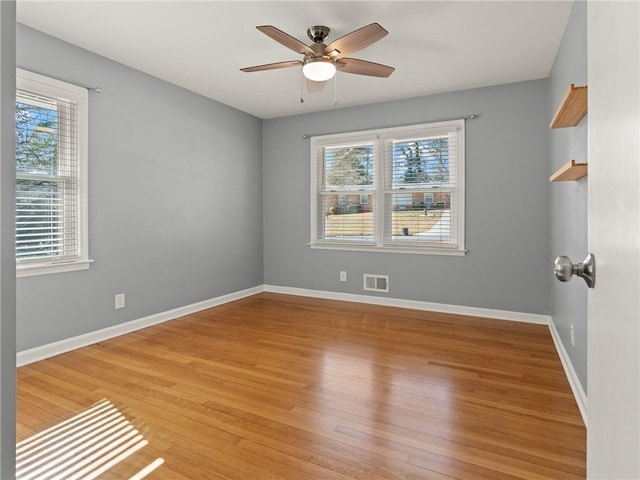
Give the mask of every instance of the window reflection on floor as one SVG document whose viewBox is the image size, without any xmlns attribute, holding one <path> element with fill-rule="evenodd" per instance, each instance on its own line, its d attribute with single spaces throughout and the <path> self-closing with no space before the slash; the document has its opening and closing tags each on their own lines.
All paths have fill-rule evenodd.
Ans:
<svg viewBox="0 0 640 480">
<path fill-rule="evenodd" d="M 384 359 L 376 358 L 378 352 L 375 348 L 365 347 L 358 348 L 351 345 L 351 351 L 326 349 L 323 353 L 322 365 L 321 390 L 332 394 L 331 414 L 335 423 L 334 432 L 342 435 L 347 444 L 350 437 L 368 441 L 383 449 L 395 441 L 410 442 L 414 441 L 406 438 L 406 431 L 415 431 L 436 438 L 449 439 L 452 426 L 458 422 L 455 406 L 457 400 L 453 392 L 455 387 L 449 375 L 442 374 L 442 367 L 433 365 L 427 360 L 416 356 L 412 364 L 406 362 L 407 353 L 397 353 L 404 360 L 396 362 L 394 356 L 387 351 Z M 449 444 L 426 446 L 422 440 L 414 440 L 423 449 L 442 455 L 448 455 Z M 350 421 L 349 416 L 335 418 L 336 409 L 359 417 L 358 421 Z M 392 454 L 390 450 L 383 450 L 387 454 Z M 378 328 L 386 328 L 381 323 Z"/>
<path fill-rule="evenodd" d="M 18 443 L 16 447 L 16 480 L 38 480 L 46 478 L 52 480 L 85 480 L 94 479 L 110 471 L 146 446 L 148 442 L 140 432 L 109 400 L 104 399 L 91 407 L 72 417 L 34 435 Z M 157 458 L 130 477 L 130 480 L 141 480 L 165 462 L 162 458 Z"/>
</svg>

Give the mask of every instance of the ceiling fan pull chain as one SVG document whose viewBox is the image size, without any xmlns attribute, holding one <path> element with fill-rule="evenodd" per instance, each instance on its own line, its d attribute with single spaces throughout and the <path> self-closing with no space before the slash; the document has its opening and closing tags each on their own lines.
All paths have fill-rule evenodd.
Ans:
<svg viewBox="0 0 640 480">
<path fill-rule="evenodd" d="M 301 75 L 300 77 L 301 81 L 300 86 L 301 87 L 300 92 L 300 102 L 301 104 L 304 103 L 304 83 L 305 79 L 304 75 Z"/>
<path fill-rule="evenodd" d="M 336 106 L 338 105 L 337 94 L 337 79 L 338 75 L 335 75 L 334 78 L 334 106 Z"/>
</svg>

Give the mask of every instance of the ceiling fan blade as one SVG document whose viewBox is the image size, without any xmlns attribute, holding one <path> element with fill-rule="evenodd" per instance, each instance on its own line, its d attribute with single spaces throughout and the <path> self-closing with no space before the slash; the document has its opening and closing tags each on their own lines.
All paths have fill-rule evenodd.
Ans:
<svg viewBox="0 0 640 480">
<path fill-rule="evenodd" d="M 329 44 L 325 49 L 325 54 L 332 56 L 337 56 L 342 57 L 356 52 L 372 44 L 386 36 L 389 32 L 376 22 L 368 25 L 343 36 Z M 331 53 L 336 51 L 339 53 Z"/>
<path fill-rule="evenodd" d="M 244 72 L 253 72 L 269 70 L 298 66 L 302 64 L 302 62 L 298 60 L 290 61 L 279 62 L 261 65 L 249 67 L 239 69 Z"/>
<path fill-rule="evenodd" d="M 336 66 L 339 72 L 379 77 L 389 77 L 394 72 L 395 68 L 388 66 L 368 61 L 350 58 L 341 58 L 336 62 Z"/>
<path fill-rule="evenodd" d="M 314 54 L 314 51 L 308 46 L 302 42 L 277 28 L 270 25 L 263 26 L 257 26 L 256 28 L 263 33 L 286 47 L 298 53 L 305 54 L 305 53 Z"/>
<path fill-rule="evenodd" d="M 320 91 L 325 87 L 326 81 L 314 81 L 307 79 L 307 88 L 309 92 L 313 92 Z"/>
</svg>

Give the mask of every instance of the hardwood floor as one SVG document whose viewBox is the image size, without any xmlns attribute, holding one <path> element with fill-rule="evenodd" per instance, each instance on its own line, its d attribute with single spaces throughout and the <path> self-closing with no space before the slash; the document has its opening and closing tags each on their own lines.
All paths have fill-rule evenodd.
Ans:
<svg viewBox="0 0 640 480">
<path fill-rule="evenodd" d="M 326 479 L 585 479 L 586 432 L 546 326 L 263 293 L 20 368 L 18 372 L 18 440 L 70 417 L 105 398 L 119 407 L 149 440 L 149 445 L 105 478 L 126 478 L 159 456 L 166 462 L 146 478 L 175 480 L 194 479 L 262 480 L 267 479 L 319 480 Z"/>
</svg>

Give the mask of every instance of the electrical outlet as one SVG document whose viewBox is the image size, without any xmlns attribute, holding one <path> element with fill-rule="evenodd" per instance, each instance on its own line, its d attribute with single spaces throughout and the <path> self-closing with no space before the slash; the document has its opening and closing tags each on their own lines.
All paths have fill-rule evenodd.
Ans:
<svg viewBox="0 0 640 480">
<path fill-rule="evenodd" d="M 571 343 L 572 347 L 575 347 L 575 339 L 574 326 L 572 323 L 570 326 L 570 335 Z"/>
<path fill-rule="evenodd" d="M 346 282 L 347 280 L 347 272 L 345 271 L 340 271 L 340 281 L 342 282 Z"/>
<path fill-rule="evenodd" d="M 120 294 L 116 294 L 115 297 L 115 309 L 120 309 L 125 308 L 125 295 L 126 294 L 122 293 Z"/>
</svg>

